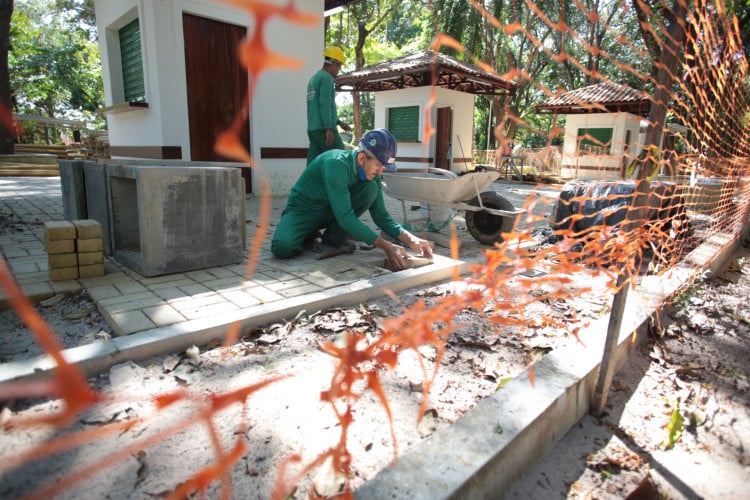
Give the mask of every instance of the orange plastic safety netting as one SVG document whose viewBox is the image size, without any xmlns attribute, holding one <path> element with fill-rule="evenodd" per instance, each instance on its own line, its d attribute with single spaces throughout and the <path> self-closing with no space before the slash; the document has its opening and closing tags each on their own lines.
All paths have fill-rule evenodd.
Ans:
<svg viewBox="0 0 750 500">
<path fill-rule="evenodd" d="M 334 409 L 340 432 L 328 451 L 303 463 L 301 456 L 293 453 L 272 478 L 276 498 L 285 498 L 306 475 L 325 463 L 347 479 L 354 475 L 347 430 L 357 421 L 356 404 L 366 391 L 373 393 L 392 420 L 380 370 L 393 369 L 404 352 L 418 353 L 429 345 L 436 355 L 422 360 L 425 377 L 421 413 L 426 410 L 433 382 L 455 325 L 453 320 L 466 308 L 491 315 L 498 329 L 524 331 L 526 321 L 516 313 L 537 304 L 569 300 L 571 295 L 592 293 L 592 287 L 575 287 L 571 275 L 604 276 L 607 286 L 601 296 L 609 302 L 620 286 L 637 287 L 644 276 L 669 273 L 678 267 L 700 271 L 712 260 L 695 257 L 704 245 L 727 246 L 742 238 L 750 215 L 750 76 L 735 14 L 721 2 L 640 3 L 626 15 L 636 17 L 645 45 L 620 36 L 616 53 L 603 50 L 596 37 L 619 30 L 611 22 L 613 10 L 633 8 L 617 1 L 598 8 L 588 2 L 510 2 L 502 19 L 485 9 L 483 2 L 468 1 L 498 44 L 524 45 L 528 53 L 543 53 L 561 71 L 574 67 L 588 83 L 579 89 L 547 86 L 533 76 L 534 57 L 512 57 L 500 68 L 468 52 L 457 39 L 437 32 L 430 47 L 437 51 L 447 47 L 464 53 L 465 59 L 543 95 L 536 109 L 553 117 L 547 130 L 534 130 L 546 139 L 547 147 L 513 151 L 538 172 L 537 180 L 552 178 L 565 183 L 555 201 L 543 201 L 532 195 L 524 204 L 525 214 L 512 220 L 500 241 L 483 249 L 484 259 L 469 276 L 457 277 L 472 285 L 427 305 L 421 300 L 384 322 L 376 340 L 351 333 L 344 344 L 327 343 L 320 347 L 335 360 L 334 376 L 320 398 Z M 223 498 L 232 496 L 228 472 L 240 461 L 248 444 L 243 426 L 232 436 L 220 436 L 216 421 L 229 406 L 245 414 L 261 410 L 249 404 L 256 390 L 279 381 L 273 378 L 235 390 L 207 395 L 181 390 L 155 398 L 152 419 L 159 419 L 161 411 L 187 401 L 196 407 L 190 417 L 116 451 L 92 466 L 71 470 L 31 494 L 42 497 L 69 487 L 195 425 L 207 430 L 216 461 L 196 469 L 187 481 L 173 485 L 166 495 L 179 499 L 219 481 Z M 0 387 L 3 400 L 42 396 L 60 399 L 63 410 L 29 419 L 3 418 L 4 433 L 18 433 L 35 426 L 65 429 L 83 409 L 112 403 L 112 397 L 97 393 L 73 364 L 65 361 L 58 342 L 13 281 L 12 274 L 0 259 L 0 278 L 12 305 L 26 324 L 32 325 L 40 343 L 59 365 L 54 378 L 43 382 L 21 382 Z M 246 112 L 252 110 L 255 81 L 266 70 L 299 71 L 294 55 L 278 53 L 263 40 L 269 21 L 280 18 L 291 24 L 313 25 L 321 20 L 299 9 L 293 1 L 283 6 L 256 1 L 222 0 L 251 14 L 257 27 L 240 48 L 241 59 L 252 78 L 247 109 L 216 143 L 222 154 L 263 170 L 237 138 Z M 0 468 L 5 473 L 28 462 L 84 445 L 143 423 L 139 418 L 48 439 L 26 450 L 17 450 Z M 499 119 L 493 130 L 499 149 L 486 152 L 483 162 L 494 163 L 519 128 L 536 129 L 519 111 L 519 103 L 510 95 L 497 104 Z M 581 324 L 550 316 L 541 320 L 566 335 L 577 336 Z M 265 230 L 258 230 L 250 248 L 246 275 L 251 277 Z M 267 198 L 259 215 L 259 228 L 268 228 L 269 206 Z M 566 15 L 588 19 L 575 25 L 589 29 L 579 33 L 566 23 Z M 617 67 L 621 78 L 612 79 L 599 70 L 605 64 Z M 578 52 L 566 51 L 557 41 L 567 37 L 575 40 Z M 538 204 L 555 204 L 550 215 L 534 215 Z M 541 223 L 549 228 L 542 241 L 532 229 Z M 237 338 L 238 328 L 227 331 L 227 345 Z M 263 197 L 268 197 L 268 187 L 261 176 Z M 428 124 L 424 133 L 427 139 L 435 132 Z M 454 238 L 452 252 L 457 257 L 459 250 Z M 351 497 L 348 481 L 342 494 Z M 396 443 L 392 428 L 385 435 Z M 640 59 L 651 64 L 633 65 Z"/>
</svg>

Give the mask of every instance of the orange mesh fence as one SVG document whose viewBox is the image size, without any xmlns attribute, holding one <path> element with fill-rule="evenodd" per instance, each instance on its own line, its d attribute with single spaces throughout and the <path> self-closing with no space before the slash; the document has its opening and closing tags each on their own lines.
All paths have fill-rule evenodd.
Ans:
<svg viewBox="0 0 750 500">
<path fill-rule="evenodd" d="M 721 2 L 659 4 L 659 17 L 644 3 L 638 5 L 652 17 L 641 22 L 641 31 L 659 50 L 648 54 L 623 37 L 619 42 L 628 59 L 602 51 L 584 34 L 571 31 L 560 12 L 532 2 L 510 2 L 516 15 L 501 22 L 474 0 L 468 2 L 493 30 L 548 55 L 552 64 L 576 66 L 592 83 L 615 84 L 590 63 L 592 55 L 620 69 L 623 81 L 642 82 L 643 116 L 635 115 L 635 129 L 627 141 L 594 127 L 563 131 L 559 116 L 549 131 L 538 131 L 550 146 L 520 152 L 528 163 L 538 162 L 539 169 L 563 179 L 578 177 L 564 186 L 549 219 L 534 214 L 537 204 L 550 203 L 530 196 L 522 208 L 526 211 L 495 246 L 484 249 L 484 261 L 463 278 L 470 285 L 429 307 L 421 300 L 385 322 L 376 341 L 352 332 L 344 345 L 325 344 L 322 349 L 336 361 L 330 386 L 320 397 L 334 409 L 340 435 L 325 453 L 303 463 L 300 455 L 292 454 L 273 480 L 276 498 L 286 498 L 306 474 L 326 463 L 345 478 L 351 479 L 353 460 L 347 440 L 349 427 L 356 422 L 356 404 L 367 392 L 374 394 L 392 421 L 387 394 L 381 380 L 381 370 L 393 369 L 402 353 L 430 345 L 437 354 L 433 359 L 419 358 L 425 379 L 420 414 L 424 413 L 445 346 L 456 327 L 452 319 L 465 308 L 482 311 L 500 328 L 522 332 L 528 324 L 515 313 L 538 303 L 569 299 L 572 294 L 600 293 L 609 300 L 621 275 L 634 288 L 644 274 L 668 273 L 677 266 L 698 267 L 690 253 L 719 234 L 727 245 L 743 236 L 750 214 L 750 76 L 735 17 Z M 31 497 L 45 497 L 105 471 L 115 463 L 193 426 L 205 429 L 215 462 L 198 468 L 184 483 L 174 485 L 165 495 L 180 499 L 220 482 L 221 498 L 233 497 L 229 472 L 243 455 L 245 426 L 231 436 L 220 436 L 215 422 L 226 408 L 235 408 L 243 415 L 264 411 L 251 405 L 255 392 L 279 381 L 271 379 L 223 393 L 198 396 L 187 390 L 161 395 L 152 401 L 153 413 L 145 418 L 160 419 L 174 404 L 194 404 L 192 416 L 136 443 L 89 468 L 68 471 L 63 480 L 42 481 Z M 20 317 L 34 328 L 39 342 L 59 363 L 51 381 L 0 385 L 0 400 L 45 397 L 60 399 L 63 411 L 23 421 L 4 414 L 3 433 L 20 433 L 39 425 L 63 430 L 81 410 L 113 401 L 86 385 L 85 378 L 60 356 L 60 346 L 23 297 L 6 265 L 0 265 L 0 280 Z M 293 56 L 276 53 L 262 39 L 268 21 L 278 17 L 304 26 L 319 20 L 299 11 L 292 0 L 284 8 L 256 1 L 222 0 L 252 13 L 256 23 L 254 35 L 241 46 L 243 65 L 250 71 L 252 86 L 266 69 L 296 71 L 300 66 Z M 551 110 L 598 113 L 625 103 L 629 97 L 604 103 L 535 82 L 521 60 L 500 71 L 464 50 L 467 59 L 543 92 Z M 14 457 L 0 465 L 0 473 L 123 430 L 122 422 L 102 426 L 93 431 L 51 438 L 25 450 L 13 450 Z M 263 168 L 241 147 L 236 126 L 223 135 L 217 145 L 224 155 L 246 162 L 259 171 Z M 541 32 L 562 34 L 578 39 L 583 52 L 576 55 L 555 51 Z M 573 287 L 571 275 L 585 273 L 606 278 L 606 291 Z M 534 126 L 510 111 L 494 133 L 500 145 L 510 129 Z M 601 30 L 614 29 L 584 1 L 569 5 Z M 544 321 L 568 335 L 577 336 L 581 324 L 550 316 Z M 431 47 L 463 49 L 452 37 L 437 33 Z M 653 71 L 641 72 L 628 61 L 654 56 Z M 532 231 L 538 222 L 550 225 L 550 236 L 540 243 Z M 533 32 L 526 20 L 532 15 L 543 22 L 545 29 Z M 268 227 L 269 207 L 266 198 L 258 227 Z M 615 111 L 612 121 L 632 119 L 627 111 Z M 227 332 L 227 347 L 238 335 L 237 327 Z M 566 144 L 560 148 L 551 146 L 553 139 L 562 135 Z M 394 457 L 399 447 L 392 430 L 383 432 L 394 442 Z M 253 241 L 251 255 L 257 255 L 261 240 Z M 529 277 L 533 269 L 544 269 L 544 276 Z M 252 256 L 246 274 L 251 276 L 256 262 Z M 503 152 L 490 151 L 491 162 Z M 348 485 L 343 496 L 352 497 Z M 269 190 L 263 181 L 264 198 Z M 248 108 L 252 109 L 252 88 Z"/>
</svg>

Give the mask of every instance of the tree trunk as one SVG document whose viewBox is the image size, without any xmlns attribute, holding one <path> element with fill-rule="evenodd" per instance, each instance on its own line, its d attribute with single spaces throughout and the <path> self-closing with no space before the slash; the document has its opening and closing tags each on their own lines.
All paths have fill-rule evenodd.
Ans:
<svg viewBox="0 0 750 500">
<path fill-rule="evenodd" d="M 15 125 L 12 112 L 11 94 L 8 64 L 8 55 L 10 48 L 10 28 L 11 18 L 14 7 L 13 0 L 0 0 L 0 154 L 14 154 Z"/>
<path fill-rule="evenodd" d="M 357 30 L 358 36 L 355 48 L 355 71 L 360 69 L 365 66 L 364 51 L 364 47 L 366 39 L 370 32 L 363 21 L 358 23 Z M 353 111 L 354 119 L 353 134 L 355 138 L 360 138 L 362 134 L 361 106 L 360 92 L 352 92 L 353 106 Z"/>
<path fill-rule="evenodd" d="M 686 38 L 686 26 L 687 6 L 685 0 L 674 0 L 673 10 L 674 20 L 669 29 L 662 48 L 660 62 L 656 76 L 656 83 L 654 93 L 654 99 L 651 105 L 648 121 L 648 126 L 644 142 L 644 149 L 649 152 L 644 158 L 640 165 L 638 179 L 650 179 L 658 167 L 658 152 L 661 147 L 661 142 L 674 80 L 674 75 Z"/>
<path fill-rule="evenodd" d="M 352 97 L 353 115 L 354 121 L 352 129 L 352 133 L 356 143 L 358 139 L 362 136 L 362 132 L 361 111 L 362 109 L 360 92 L 356 91 L 352 91 Z"/>
</svg>

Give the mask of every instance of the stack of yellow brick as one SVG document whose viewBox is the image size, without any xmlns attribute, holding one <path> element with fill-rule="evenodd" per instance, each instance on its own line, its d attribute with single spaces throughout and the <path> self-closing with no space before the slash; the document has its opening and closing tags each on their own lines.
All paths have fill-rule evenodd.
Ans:
<svg viewBox="0 0 750 500">
<path fill-rule="evenodd" d="M 48 268 L 51 281 L 59 281 L 93 277 L 104 275 L 103 233 L 101 224 L 95 220 L 85 219 L 86 220 L 62 221 L 53 221 L 45 222 L 44 231 L 45 249 L 48 255 Z"/>
</svg>

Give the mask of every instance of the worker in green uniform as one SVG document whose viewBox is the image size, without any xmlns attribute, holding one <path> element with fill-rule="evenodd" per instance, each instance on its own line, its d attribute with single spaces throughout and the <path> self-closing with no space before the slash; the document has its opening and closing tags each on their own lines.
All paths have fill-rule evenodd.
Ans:
<svg viewBox="0 0 750 500">
<path fill-rule="evenodd" d="M 428 241 L 415 236 L 396 223 L 386 209 L 383 197 L 381 175 L 384 169 L 395 172 L 396 140 L 387 129 L 376 129 L 365 133 L 354 151 L 330 150 L 319 155 L 304 171 L 293 187 L 272 239 L 271 251 L 278 258 L 289 258 L 301 252 L 305 242 L 312 235 L 320 235 L 323 243 L 335 247 L 344 246 L 349 238 L 380 248 L 385 252 L 392 269 L 400 270 L 406 267 L 408 256 L 403 246 L 384 240 L 358 218 L 368 209 L 375 224 L 387 235 L 401 242 L 424 257 L 432 257 L 432 250 Z M 326 229 L 322 235 L 317 231 Z"/>
<path fill-rule="evenodd" d="M 309 140 L 309 145 L 307 159 L 307 165 L 321 153 L 330 149 L 346 149 L 337 128 L 338 126 L 348 132 L 352 129 L 348 124 L 338 119 L 337 106 L 336 108 L 334 79 L 338 74 L 345 59 L 343 52 L 339 47 L 331 46 L 324 53 L 324 66 L 309 79 L 307 90 L 307 132 Z"/>
</svg>

